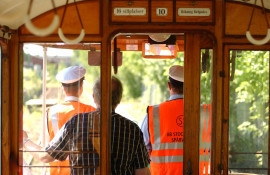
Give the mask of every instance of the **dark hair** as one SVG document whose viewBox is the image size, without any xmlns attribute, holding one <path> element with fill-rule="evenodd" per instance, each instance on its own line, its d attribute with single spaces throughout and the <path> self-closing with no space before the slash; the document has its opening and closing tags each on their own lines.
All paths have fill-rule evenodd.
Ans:
<svg viewBox="0 0 270 175">
<path fill-rule="evenodd" d="M 176 80 L 170 77 L 169 78 L 169 82 L 170 80 L 171 87 L 173 91 L 179 94 L 183 94 L 184 83 Z"/>
<path fill-rule="evenodd" d="M 65 91 L 70 92 L 68 93 L 72 92 L 76 92 L 79 91 L 81 83 L 84 79 L 84 77 L 79 80 L 73 83 L 68 84 L 62 83 L 63 88 L 64 86 Z"/>
</svg>

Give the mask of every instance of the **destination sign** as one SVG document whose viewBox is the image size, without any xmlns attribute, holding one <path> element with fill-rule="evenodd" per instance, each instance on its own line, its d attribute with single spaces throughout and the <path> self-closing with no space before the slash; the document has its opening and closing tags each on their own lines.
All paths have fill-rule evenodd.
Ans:
<svg viewBox="0 0 270 175">
<path fill-rule="evenodd" d="M 178 8 L 178 16 L 210 16 L 211 14 L 211 9 L 209 8 Z"/>
<path fill-rule="evenodd" d="M 146 8 L 125 8 L 118 7 L 114 8 L 114 16 L 146 16 Z"/>
<path fill-rule="evenodd" d="M 126 50 L 129 51 L 137 51 L 138 49 L 138 45 L 134 45 L 128 44 L 126 46 Z"/>
</svg>

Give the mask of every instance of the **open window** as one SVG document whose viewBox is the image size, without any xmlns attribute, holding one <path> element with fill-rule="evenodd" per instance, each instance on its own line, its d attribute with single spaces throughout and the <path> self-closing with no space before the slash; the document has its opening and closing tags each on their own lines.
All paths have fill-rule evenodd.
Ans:
<svg viewBox="0 0 270 175">
<path fill-rule="evenodd" d="M 92 48 L 100 52 L 100 43 L 88 43 L 73 45 L 68 45 L 60 43 L 41 43 L 37 44 L 25 43 L 23 46 L 23 105 L 22 126 L 23 130 L 27 131 L 29 138 L 35 143 L 43 147 L 47 147 L 49 143 L 57 134 L 65 124 L 66 122 L 71 121 L 71 117 L 79 125 L 81 117 L 78 113 L 84 113 L 94 111 L 96 107 L 92 96 L 94 83 L 100 76 L 100 67 L 90 67 L 88 64 L 88 51 Z M 30 173 L 39 175 L 45 172 L 49 172 L 53 173 L 55 171 L 65 173 L 69 172 L 70 166 L 77 167 L 68 163 L 68 159 L 62 162 L 53 162 L 49 164 L 45 164 L 33 157 L 31 151 L 21 150 L 20 165 L 23 166 L 24 175 Z M 87 146 L 83 147 L 79 147 L 69 150 L 63 148 L 63 152 L 72 153 L 77 152 L 79 156 L 83 156 L 97 155 L 95 159 L 98 166 L 93 165 L 89 168 L 89 165 L 82 166 L 83 170 L 90 168 L 95 169 L 95 174 L 100 174 L 98 154 L 100 156 L 100 126 L 101 122 L 98 118 L 87 129 L 92 131 L 90 135 L 85 136 Z M 84 78 L 80 79 L 80 82 L 76 84 L 72 83 L 70 84 L 58 82 L 56 76 L 59 72 L 71 66 L 79 66 L 84 67 L 85 71 Z M 73 138 L 80 137 L 80 135 L 75 134 Z M 42 150 L 38 154 L 42 155 Z M 81 68 L 77 71 L 83 71 Z M 79 128 L 84 129 L 81 126 Z M 80 72 L 75 72 L 80 74 Z"/>
</svg>

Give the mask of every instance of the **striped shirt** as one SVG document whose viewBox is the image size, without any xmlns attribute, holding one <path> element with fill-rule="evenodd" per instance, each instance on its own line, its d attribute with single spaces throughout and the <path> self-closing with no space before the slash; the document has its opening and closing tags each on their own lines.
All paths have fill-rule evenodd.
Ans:
<svg viewBox="0 0 270 175">
<path fill-rule="evenodd" d="M 100 142 L 100 111 L 98 110 L 88 113 L 83 113 L 73 116 L 61 129 L 50 143 L 46 150 L 54 159 L 61 160 L 65 160 L 68 155 L 69 157 L 71 174 L 99 174 L 99 171 L 95 171 L 99 164 Z M 134 175 L 135 169 L 146 168 L 150 162 L 148 154 L 143 141 L 143 135 L 139 127 L 133 122 L 113 112 L 111 120 L 111 175 Z"/>
<path fill-rule="evenodd" d="M 72 175 L 87 175 L 98 174 L 100 173 L 95 171 L 98 167 L 100 162 L 99 157 L 100 146 L 99 143 L 100 143 L 99 112 L 97 113 L 84 113 L 78 114 L 72 117 L 61 129 L 45 149 L 53 158 L 61 161 L 65 160 L 69 155 L 69 159 L 70 173 Z"/>
<path fill-rule="evenodd" d="M 111 120 L 112 124 L 111 125 L 111 175 L 131 175 L 135 174 L 135 169 L 146 168 L 150 162 L 150 161 L 143 139 L 143 135 L 138 125 L 116 113 L 113 112 Z"/>
</svg>

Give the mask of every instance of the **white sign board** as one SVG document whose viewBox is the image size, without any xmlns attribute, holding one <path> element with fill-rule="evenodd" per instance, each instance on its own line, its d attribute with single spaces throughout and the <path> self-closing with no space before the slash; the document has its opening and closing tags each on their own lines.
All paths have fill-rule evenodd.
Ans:
<svg viewBox="0 0 270 175">
<path fill-rule="evenodd" d="M 156 16 L 168 16 L 168 8 L 156 8 Z"/>
<path fill-rule="evenodd" d="M 138 45 L 133 45 L 127 44 L 126 46 L 126 50 L 129 51 L 138 51 Z"/>
<path fill-rule="evenodd" d="M 209 8 L 178 8 L 178 16 L 210 16 L 211 14 L 211 9 Z"/>
<path fill-rule="evenodd" d="M 118 7 L 114 8 L 114 16 L 146 16 L 146 8 L 125 8 Z"/>
</svg>

